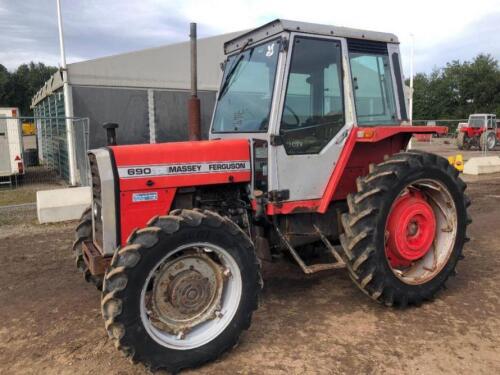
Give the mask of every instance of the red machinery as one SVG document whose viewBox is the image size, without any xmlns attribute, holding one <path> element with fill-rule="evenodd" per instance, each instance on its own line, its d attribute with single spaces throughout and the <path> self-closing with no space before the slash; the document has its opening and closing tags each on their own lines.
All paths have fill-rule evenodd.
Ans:
<svg viewBox="0 0 500 375">
<path fill-rule="evenodd" d="M 261 266 L 289 254 L 306 274 L 344 267 L 356 286 L 375 301 L 391 306 L 417 305 L 434 297 L 454 271 L 466 241 L 467 209 L 470 203 L 464 193 L 466 186 L 445 158 L 418 151 L 404 151 L 413 134 L 445 133 L 447 128 L 427 126 L 404 126 L 407 115 L 397 38 L 390 34 L 278 20 L 225 43 L 227 58 L 210 131 L 210 140 L 148 145 L 112 146 L 89 151 L 93 194 L 92 205 L 81 218 L 73 248 L 79 268 L 102 289 L 102 312 L 108 334 L 122 352 L 154 369 L 162 367 L 174 372 L 208 362 L 236 345 L 242 331 L 248 328 L 262 288 Z"/>
<path fill-rule="evenodd" d="M 469 116 L 468 123 L 463 126 L 460 126 L 458 130 L 457 143 L 458 148 L 468 150 L 473 147 L 483 150 L 493 150 L 500 139 L 500 130 L 497 126 L 496 115 L 492 114 L 473 114 Z"/>
</svg>

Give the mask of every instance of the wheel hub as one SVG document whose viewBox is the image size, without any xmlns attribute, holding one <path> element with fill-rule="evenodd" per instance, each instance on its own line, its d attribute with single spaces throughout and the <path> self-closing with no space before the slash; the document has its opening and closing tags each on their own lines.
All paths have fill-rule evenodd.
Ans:
<svg viewBox="0 0 500 375">
<path fill-rule="evenodd" d="M 413 262 L 425 256 L 432 246 L 436 232 L 436 219 L 433 209 L 421 192 L 411 190 L 407 193 L 399 197 L 394 204 L 389 215 L 386 228 L 386 254 L 392 267 L 409 266 Z"/>
<path fill-rule="evenodd" d="M 180 313 L 188 316 L 199 313 L 207 306 L 208 306 L 213 296 L 213 288 L 209 282 L 208 278 L 203 276 L 200 272 L 193 270 L 185 270 L 173 276 L 173 280 L 169 284 L 167 289 L 165 292 L 166 301 L 176 308 Z"/>
<path fill-rule="evenodd" d="M 152 317 L 163 329 L 176 334 L 181 332 L 185 333 L 197 325 L 216 316 L 216 312 L 219 308 L 224 284 L 223 271 L 210 257 L 202 253 L 195 253 L 179 257 L 167 263 L 159 270 L 154 282 L 152 297 Z"/>
</svg>

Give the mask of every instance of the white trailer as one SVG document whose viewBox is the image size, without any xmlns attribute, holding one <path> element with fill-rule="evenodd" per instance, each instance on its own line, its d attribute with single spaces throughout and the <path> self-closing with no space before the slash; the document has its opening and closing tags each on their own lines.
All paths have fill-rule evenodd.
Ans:
<svg viewBox="0 0 500 375">
<path fill-rule="evenodd" d="M 9 107 L 7 108 L 0 108 L 0 177 L 9 177 L 5 183 L 10 183 L 13 179 L 25 174 L 23 156 L 22 136 L 21 125 L 18 116 L 19 112 L 17 108 Z"/>
</svg>

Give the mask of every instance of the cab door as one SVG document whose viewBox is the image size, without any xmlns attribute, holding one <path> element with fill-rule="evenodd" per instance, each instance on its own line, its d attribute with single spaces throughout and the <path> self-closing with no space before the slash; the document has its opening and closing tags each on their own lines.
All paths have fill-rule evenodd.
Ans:
<svg viewBox="0 0 500 375">
<path fill-rule="evenodd" d="M 346 97 L 345 92 L 350 92 L 350 75 L 343 65 L 347 65 L 346 44 L 344 39 L 321 37 L 313 37 L 301 34 L 292 34 L 285 71 L 285 82 L 282 89 L 278 115 L 274 130 L 275 140 L 270 148 L 270 171 L 269 190 L 286 192 L 285 197 L 292 201 L 316 199 L 321 197 L 338 159 L 348 132 L 348 128 L 352 126 L 354 114 L 345 108 L 352 108 L 352 98 Z"/>
</svg>

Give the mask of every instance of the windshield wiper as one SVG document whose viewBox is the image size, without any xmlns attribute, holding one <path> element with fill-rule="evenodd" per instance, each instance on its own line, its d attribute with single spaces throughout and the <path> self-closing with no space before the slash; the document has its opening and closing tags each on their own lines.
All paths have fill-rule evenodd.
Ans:
<svg viewBox="0 0 500 375">
<path fill-rule="evenodd" d="M 225 94 L 228 88 L 231 78 L 242 60 L 244 56 L 245 55 L 240 55 L 236 61 L 234 62 L 223 83 L 219 92 L 218 99 L 217 98 L 218 102 Z"/>
<path fill-rule="evenodd" d="M 244 55 L 242 54 L 252 39 L 248 39 L 242 46 L 240 49 L 238 53 L 240 54 L 237 59 L 233 64 L 230 69 L 220 89 L 219 94 L 217 100 L 218 102 L 224 96 L 226 92 L 229 87 L 229 84 L 233 75 L 244 57 Z M 249 58 L 250 58 L 252 54 L 253 50 L 251 51 Z"/>
</svg>

